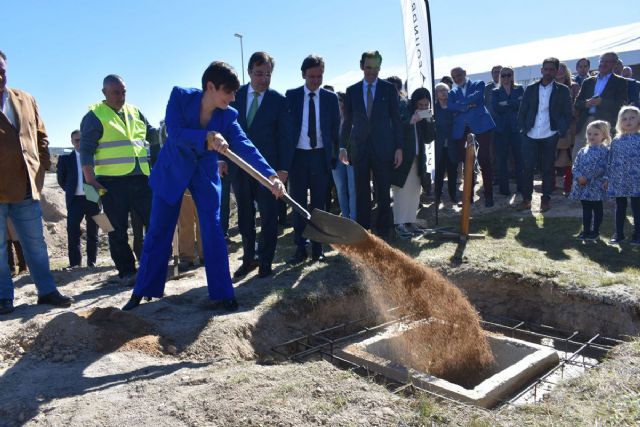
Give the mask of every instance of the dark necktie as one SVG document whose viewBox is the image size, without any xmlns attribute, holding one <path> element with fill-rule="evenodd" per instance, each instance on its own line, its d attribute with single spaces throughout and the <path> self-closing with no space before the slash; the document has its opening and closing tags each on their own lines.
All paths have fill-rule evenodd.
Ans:
<svg viewBox="0 0 640 427">
<path fill-rule="evenodd" d="M 310 141 L 310 145 L 312 149 L 316 148 L 317 144 L 316 119 L 316 112 L 314 100 L 315 93 L 311 92 L 309 94 L 309 105 L 308 128 L 308 134 Z"/>
<path fill-rule="evenodd" d="M 368 82 L 367 89 L 367 117 L 370 118 L 371 116 L 373 105 L 373 101 L 372 84 Z"/>
</svg>

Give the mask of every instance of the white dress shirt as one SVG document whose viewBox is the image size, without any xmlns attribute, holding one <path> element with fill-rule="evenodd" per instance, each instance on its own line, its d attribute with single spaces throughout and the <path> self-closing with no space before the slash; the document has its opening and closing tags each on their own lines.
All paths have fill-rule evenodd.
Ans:
<svg viewBox="0 0 640 427">
<path fill-rule="evenodd" d="M 605 88 L 611 76 L 611 73 L 603 76 L 599 75 L 597 76 L 593 96 L 596 97 L 600 97 Z M 589 114 L 596 114 L 596 106 L 589 107 Z"/>
<path fill-rule="evenodd" d="M 82 171 L 80 158 L 80 154 L 78 151 L 74 150 L 76 160 L 77 172 L 77 177 L 78 175 L 75 194 L 77 196 L 84 196 L 85 194 L 83 184 L 83 175 Z"/>
<path fill-rule="evenodd" d="M 11 124 L 16 128 L 18 128 L 16 120 L 15 111 L 14 111 L 12 103 L 10 99 L 9 92 L 5 86 L 5 90 L 3 92 L 1 100 L 1 109 L 2 111 L 8 119 Z"/>
<path fill-rule="evenodd" d="M 256 92 L 252 87 L 250 83 L 248 86 L 247 97 L 247 101 L 246 112 L 245 117 L 248 116 L 254 97 L 253 93 Z M 260 93 L 259 92 L 258 101 L 258 109 L 264 97 L 264 92 Z"/>
<path fill-rule="evenodd" d="M 470 81 L 469 80 L 468 78 L 465 78 L 464 84 L 460 86 L 454 83 L 453 88 L 458 87 L 461 91 L 464 97 L 466 97 L 466 93 L 468 85 L 466 84 Z"/>
<path fill-rule="evenodd" d="M 363 95 L 365 110 L 368 115 L 369 113 L 370 112 L 366 111 L 367 107 L 367 95 L 368 87 L 369 83 L 367 81 L 363 79 Z M 375 94 L 378 81 L 377 77 L 376 80 L 373 82 L 371 84 L 372 99 L 375 100 Z"/>
<path fill-rule="evenodd" d="M 554 83 L 550 82 L 546 87 L 540 82 L 539 89 L 539 96 L 538 109 L 534 125 L 531 130 L 527 134 L 528 137 L 534 139 L 542 139 L 549 138 L 558 132 L 551 130 L 549 105 Z"/>
<path fill-rule="evenodd" d="M 309 110 L 309 94 L 312 92 L 304 85 L 304 96 L 301 131 L 296 148 L 307 150 L 312 149 L 310 143 L 310 139 L 308 135 L 309 123 L 308 124 Z M 313 101 L 315 105 L 316 126 L 317 144 L 316 149 L 323 148 L 320 120 L 320 101 L 319 99 L 320 93 L 319 89 L 314 92 Z"/>
</svg>

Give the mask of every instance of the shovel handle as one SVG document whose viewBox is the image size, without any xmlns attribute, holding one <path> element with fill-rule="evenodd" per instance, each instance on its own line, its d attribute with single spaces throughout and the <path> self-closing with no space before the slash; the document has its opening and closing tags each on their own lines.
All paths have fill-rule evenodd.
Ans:
<svg viewBox="0 0 640 427">
<path fill-rule="evenodd" d="M 227 149 L 223 154 L 230 160 L 268 189 L 271 189 L 273 185 L 269 179 L 265 177 L 243 159 L 229 149 Z M 294 200 L 293 200 L 286 190 L 282 197 L 286 203 L 290 205 L 295 211 L 307 220 L 311 218 L 310 213 L 306 210 Z"/>
</svg>

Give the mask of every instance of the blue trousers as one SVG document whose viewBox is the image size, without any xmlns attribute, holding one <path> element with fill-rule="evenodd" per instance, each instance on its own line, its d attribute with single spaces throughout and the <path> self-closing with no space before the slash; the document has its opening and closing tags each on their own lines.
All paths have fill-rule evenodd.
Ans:
<svg viewBox="0 0 640 427">
<path fill-rule="evenodd" d="M 56 291 L 56 286 L 49 265 L 49 258 L 46 244 L 44 239 L 42 221 L 42 213 L 39 202 L 30 197 L 20 202 L 12 203 L 0 203 L 0 299 L 14 299 L 14 290 L 7 260 L 7 244 L 6 223 L 8 216 L 12 220 L 21 244 L 25 259 L 40 296 Z"/>
<path fill-rule="evenodd" d="M 355 179 L 352 165 L 346 165 L 339 161 L 337 161 L 332 173 L 335 185 L 341 212 L 341 216 L 355 221 L 356 217 Z"/>
<path fill-rule="evenodd" d="M 200 226 L 209 298 L 214 300 L 234 298 L 234 293 L 229 268 L 228 252 L 220 222 L 220 184 L 214 185 L 210 178 L 198 170 L 192 178 L 188 187 L 194 200 L 200 221 Z M 163 295 L 171 250 L 172 241 L 181 205 L 181 200 L 173 204 L 167 203 L 160 195 L 161 191 L 155 191 L 153 195 L 150 224 L 144 242 L 141 259 L 133 294 L 138 296 L 159 298 Z"/>
</svg>

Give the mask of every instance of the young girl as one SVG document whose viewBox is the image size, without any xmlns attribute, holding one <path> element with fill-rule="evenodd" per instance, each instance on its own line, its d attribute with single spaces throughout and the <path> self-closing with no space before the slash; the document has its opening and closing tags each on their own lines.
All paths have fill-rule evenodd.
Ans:
<svg viewBox="0 0 640 427">
<path fill-rule="evenodd" d="M 598 120 L 589 124 L 586 130 L 586 137 L 588 145 L 579 150 L 574 161 L 572 172 L 573 184 L 570 197 L 581 202 L 583 210 L 583 231 L 576 237 L 583 240 L 596 240 L 599 236 L 599 230 L 603 217 L 603 201 L 606 196 L 607 175 L 606 175 L 609 150 L 607 146 L 611 140 L 609 122 Z"/>
<path fill-rule="evenodd" d="M 622 242 L 625 237 L 623 231 L 628 197 L 631 201 L 631 207 L 633 215 L 634 231 L 631 242 L 632 245 L 640 245 L 640 110 L 632 106 L 624 106 L 619 112 L 616 129 L 618 133 L 611 145 L 608 167 L 608 195 L 616 198 L 615 226 L 616 230 L 610 242 L 615 243 Z"/>
</svg>

